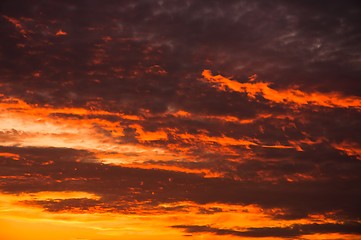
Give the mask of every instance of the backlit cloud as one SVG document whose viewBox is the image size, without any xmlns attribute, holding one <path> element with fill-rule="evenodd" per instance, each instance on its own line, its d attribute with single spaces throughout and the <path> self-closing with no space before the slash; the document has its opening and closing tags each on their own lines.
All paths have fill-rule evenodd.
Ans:
<svg viewBox="0 0 361 240">
<path fill-rule="evenodd" d="M 238 1 L 97 1 L 40 1 L 4 0 L 1 4 L 0 27 L 2 35 L 0 51 L 0 227 L 2 240 L 43 240 L 190 239 L 356 239 L 360 237 L 361 135 L 360 35 L 361 9 L 356 1 L 330 1 L 326 2 L 277 0 L 270 2 L 242 0 Z"/>
</svg>

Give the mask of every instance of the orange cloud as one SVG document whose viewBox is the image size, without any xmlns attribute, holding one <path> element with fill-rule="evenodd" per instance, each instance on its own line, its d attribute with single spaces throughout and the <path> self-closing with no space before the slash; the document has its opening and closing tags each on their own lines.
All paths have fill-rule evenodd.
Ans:
<svg viewBox="0 0 361 240">
<path fill-rule="evenodd" d="M 223 176 L 219 173 L 210 171 L 209 169 L 203 168 L 192 169 L 184 167 L 177 166 L 171 165 L 164 165 L 164 163 L 160 164 L 138 163 L 140 164 L 134 163 L 136 164 L 122 164 L 119 166 L 132 168 L 149 169 L 158 169 L 170 171 L 182 172 L 187 173 L 200 174 L 204 176 L 206 178 L 217 177 L 221 177 Z"/>
<path fill-rule="evenodd" d="M 144 131 L 141 125 L 137 124 L 134 124 L 129 126 L 135 128 L 138 135 L 137 138 L 141 141 L 151 141 L 160 140 L 164 140 L 168 138 L 167 133 L 164 131 L 158 130 L 160 131 Z"/>
<path fill-rule="evenodd" d="M 241 119 L 237 117 L 229 115 L 218 116 L 216 115 L 204 115 L 192 113 L 183 110 L 179 110 L 176 112 L 171 114 L 176 117 L 193 119 L 198 120 L 216 120 L 226 122 L 233 122 L 239 124 L 247 124 L 252 123 L 257 120 L 268 118 L 272 116 L 272 114 L 258 114 L 255 118 L 251 118 Z"/>
<path fill-rule="evenodd" d="M 18 19 L 7 16 L 5 16 L 3 15 L 4 18 L 16 27 L 16 29 L 24 36 L 22 37 L 28 38 L 28 31 L 26 30 Z"/>
<path fill-rule="evenodd" d="M 18 161 L 20 158 L 19 154 L 4 152 L 0 152 L 0 157 L 4 157 L 14 159 L 12 160 Z"/>
<path fill-rule="evenodd" d="M 58 36 L 67 36 L 65 35 L 69 34 L 61 29 L 59 29 L 56 33 L 55 35 Z"/>
<path fill-rule="evenodd" d="M 22 100 L 16 99 L 6 99 L 0 102 L 0 130 L 3 134 L 2 138 L 4 138 L 3 146 L 46 147 L 56 147 L 81 149 L 97 153 L 105 159 L 99 159 L 105 163 L 127 163 L 138 162 L 151 159 L 155 159 L 166 160 L 175 158 L 173 154 L 163 148 L 129 143 L 121 143 L 117 139 L 123 136 L 123 128 L 119 122 L 110 121 L 106 120 L 106 116 L 113 116 L 119 118 L 119 121 L 126 120 L 136 121 L 142 118 L 137 116 L 115 113 L 99 110 L 91 110 L 80 108 L 65 108 L 43 107 L 28 104 Z M 140 124 L 134 124 L 139 134 L 139 140 L 143 142 L 152 141 L 167 138 L 166 133 L 161 131 L 152 132 L 144 131 Z M 80 118 L 65 118 L 58 114 L 69 114 L 76 116 Z M 93 115 L 103 115 L 105 118 L 87 118 Z"/>
<path fill-rule="evenodd" d="M 227 146 L 231 145 L 238 146 L 236 145 L 242 146 L 246 146 L 244 147 L 248 148 L 253 145 L 254 146 L 258 145 L 257 143 L 244 139 L 238 139 L 227 137 L 228 136 L 214 137 L 208 136 L 204 134 L 179 134 L 179 136 L 183 139 L 189 139 L 196 140 L 204 142 L 210 142 L 217 143 L 222 146 Z"/>
<path fill-rule="evenodd" d="M 318 93 L 320 92 L 307 93 L 300 90 L 295 89 L 277 90 L 271 88 L 269 83 L 263 82 L 259 82 L 255 83 L 251 82 L 247 83 L 241 83 L 237 81 L 224 77 L 220 75 L 213 75 L 210 70 L 204 70 L 201 75 L 208 81 L 212 83 L 221 91 L 233 91 L 247 94 L 248 98 L 255 99 L 257 95 L 261 95 L 266 99 L 273 102 L 278 103 L 291 103 L 299 105 L 315 105 L 329 107 L 341 107 L 348 108 L 350 107 L 360 109 L 361 107 L 361 98 L 356 96 L 343 96 L 339 93 L 335 92 L 329 93 Z"/>
<path fill-rule="evenodd" d="M 361 146 L 357 143 L 352 142 L 348 142 L 344 141 L 345 142 L 337 143 L 332 144 L 332 145 L 334 148 L 344 152 L 349 156 L 354 156 L 358 159 L 361 160 Z"/>
</svg>

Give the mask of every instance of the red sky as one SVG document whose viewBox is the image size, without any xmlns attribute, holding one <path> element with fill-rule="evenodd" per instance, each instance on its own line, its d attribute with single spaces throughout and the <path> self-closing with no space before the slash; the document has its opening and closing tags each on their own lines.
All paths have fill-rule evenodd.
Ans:
<svg viewBox="0 0 361 240">
<path fill-rule="evenodd" d="M 0 3 L 0 158 L 0 240 L 49 240 L 182 239 L 359 239 L 361 232 L 361 138 L 361 86 L 360 35 L 361 9 L 358 1 L 267 1 L 176 1 L 108 1 L 92 0 L 86 1 L 5 0 Z"/>
</svg>

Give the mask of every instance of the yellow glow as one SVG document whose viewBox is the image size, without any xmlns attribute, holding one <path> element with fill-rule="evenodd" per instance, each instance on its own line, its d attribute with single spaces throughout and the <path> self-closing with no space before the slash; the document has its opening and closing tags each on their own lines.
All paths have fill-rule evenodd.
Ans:
<svg viewBox="0 0 361 240">
<path fill-rule="evenodd" d="M 74 213 L 70 212 L 54 213 L 44 212 L 41 208 L 17 203 L 21 201 L 26 200 L 57 198 L 65 199 L 78 197 L 99 198 L 95 195 L 83 192 L 41 192 L 36 194 L 26 194 L 18 195 L 0 194 L 0 217 L 1 239 L 10 240 L 46 240 L 52 235 L 52 239 L 63 240 L 87 239 L 91 240 L 100 239 L 108 240 L 123 239 L 189 239 L 181 229 L 170 228 L 171 225 L 210 225 L 215 228 L 228 229 L 239 229 L 251 227 L 278 226 L 288 226 L 292 224 L 306 224 L 313 220 L 309 219 L 291 220 L 279 220 L 271 219 L 262 208 L 254 205 L 245 206 L 222 204 L 205 204 L 199 205 L 192 202 L 178 202 L 158 205 L 159 207 L 168 208 L 183 206 L 188 212 L 174 210 L 170 211 L 151 210 L 148 214 L 139 208 L 140 214 L 121 214 L 105 212 Z M 233 239 L 239 239 L 238 237 L 226 236 L 217 236 L 205 233 L 193 234 L 192 239 Z M 336 234 L 322 235 L 306 235 L 305 239 L 320 239 L 330 236 L 344 237 L 346 235 Z M 313 216 L 319 224 L 322 218 L 324 223 L 333 221 L 323 216 Z M 223 209 L 212 214 L 200 213 L 200 209 L 210 210 L 215 209 Z M 356 239 L 352 234 L 349 239 Z M 265 239 L 278 239 L 276 238 L 261 238 Z"/>
</svg>

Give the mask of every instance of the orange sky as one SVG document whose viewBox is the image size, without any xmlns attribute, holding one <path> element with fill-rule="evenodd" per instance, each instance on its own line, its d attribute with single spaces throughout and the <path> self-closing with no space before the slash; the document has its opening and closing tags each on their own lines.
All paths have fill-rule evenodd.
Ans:
<svg viewBox="0 0 361 240">
<path fill-rule="evenodd" d="M 41 157 L 21 151 L 21 149 L 38 149 L 67 148 L 90 153 L 85 156 L 74 157 L 74 162 L 80 163 L 102 164 L 123 167 L 186 173 L 213 179 L 228 178 L 229 173 L 221 168 L 217 170 L 207 165 L 207 157 L 195 153 L 193 149 L 203 149 L 203 153 L 216 154 L 229 158 L 230 162 L 247 161 L 257 158 L 257 152 L 269 148 L 284 151 L 303 152 L 303 146 L 311 146 L 320 142 L 308 140 L 306 132 L 303 139 L 289 141 L 284 144 L 278 142 L 268 143 L 261 139 L 248 137 L 237 138 L 225 135 L 213 136 L 205 130 L 197 134 L 183 133 L 180 129 L 167 127 L 152 131 L 145 130 L 143 126 L 154 115 L 149 113 L 145 115 L 132 117 L 122 113 L 97 110 L 93 111 L 81 108 L 61 108 L 36 106 L 14 98 L 3 98 L 0 115 L 3 144 L 0 156 L 4 162 L 20 162 L 20 166 L 35 168 L 39 165 L 44 167 L 58 164 L 62 161 L 73 161 L 65 159 L 52 159 L 62 157 L 47 155 Z M 5 190 L 1 196 L 1 214 L 0 219 L 4 239 L 47 239 L 50 235 L 56 239 L 116 239 L 120 238 L 131 239 L 190 239 L 223 239 L 224 234 L 216 235 L 211 232 L 182 233 L 180 226 L 206 226 L 216 229 L 235 229 L 239 232 L 248 228 L 287 227 L 296 224 L 338 224 L 337 220 L 333 218 L 334 214 L 310 214 L 306 217 L 295 219 L 273 219 L 272 212 L 283 212 L 282 208 L 264 208 L 258 204 L 244 205 L 210 202 L 205 204 L 190 200 L 158 202 L 153 207 L 147 206 L 150 200 L 141 201 L 137 204 L 133 202 L 129 209 L 117 210 L 117 203 L 107 204 L 102 195 L 93 193 L 91 188 L 87 191 L 69 191 L 64 188 L 50 188 L 46 191 L 30 190 L 12 193 Z M 215 121 L 221 124 L 231 122 L 236 125 L 251 125 L 255 122 L 273 119 L 293 118 L 286 116 L 260 115 L 246 122 L 231 116 L 208 116 L 179 110 L 165 113 L 156 117 L 166 119 L 201 119 L 205 121 Z M 53 175 L 31 173 L 31 171 L 22 175 L 16 173 L 2 176 L 2 186 L 31 178 L 48 181 L 51 186 Z M 347 155 L 359 157 L 357 144 L 334 143 L 334 149 L 343 152 Z M 315 175 L 295 173 L 281 176 L 289 182 L 315 181 Z M 130 121 L 129 127 L 134 130 L 136 142 L 130 143 L 116 141 L 125 136 L 122 121 Z M 77 174 L 75 169 L 75 173 L 54 181 L 60 183 L 65 182 L 72 183 L 92 181 L 91 174 L 88 178 Z M 347 236 L 339 233 L 305 234 L 304 239 L 342 238 Z M 265 169 L 256 173 L 263 181 L 278 182 L 280 176 L 274 176 Z M 139 188 L 129 187 L 130 194 L 142 194 L 142 186 L 147 183 L 139 179 Z M 102 116 L 115 116 L 120 124 L 101 117 L 91 118 L 92 114 Z M 204 167 L 196 167 L 181 163 L 185 161 L 190 163 L 204 162 Z M 82 118 L 73 117 L 69 118 L 56 116 L 60 113 L 86 117 Z M 163 192 L 163 186 L 151 192 L 151 196 L 157 199 L 158 191 Z M 81 205 L 83 200 L 95 200 L 94 206 Z M 57 209 L 56 204 L 70 199 L 69 203 Z M 111 134 L 105 134 L 98 129 L 108 130 Z M 235 181 L 242 181 L 241 177 L 233 176 Z M 72 206 L 72 202 L 80 201 L 80 205 Z M 231 81 L 218 75 L 217 79 Z M 205 80 L 212 79 L 213 75 L 207 75 Z M 235 233 L 226 236 L 239 238 Z M 174 180 L 170 176 L 167 180 L 170 184 Z M 266 237 L 263 239 L 280 239 L 276 237 Z M 347 238 L 358 239 L 351 234 Z M 171 143 L 170 138 L 178 140 Z M 239 159 L 241 150 L 243 157 Z M 150 158 L 157 161 L 149 162 Z M 180 191 L 187 191 L 186 187 Z"/>
<path fill-rule="evenodd" d="M 265 4 L 260 1 L 231 1 L 224 3 L 213 1 L 127 1 L 121 2 L 83 1 L 10 1 L 4 1 L 0 24 L 4 37 L 0 48 L 0 240 L 29 240 L 204 239 L 306 239 L 359 239 L 361 233 L 360 206 L 361 140 L 359 134 L 361 127 L 360 67 L 358 34 L 361 9 L 351 1 L 342 2 L 332 1 L 326 6 L 300 1 L 280 1 Z"/>
</svg>

